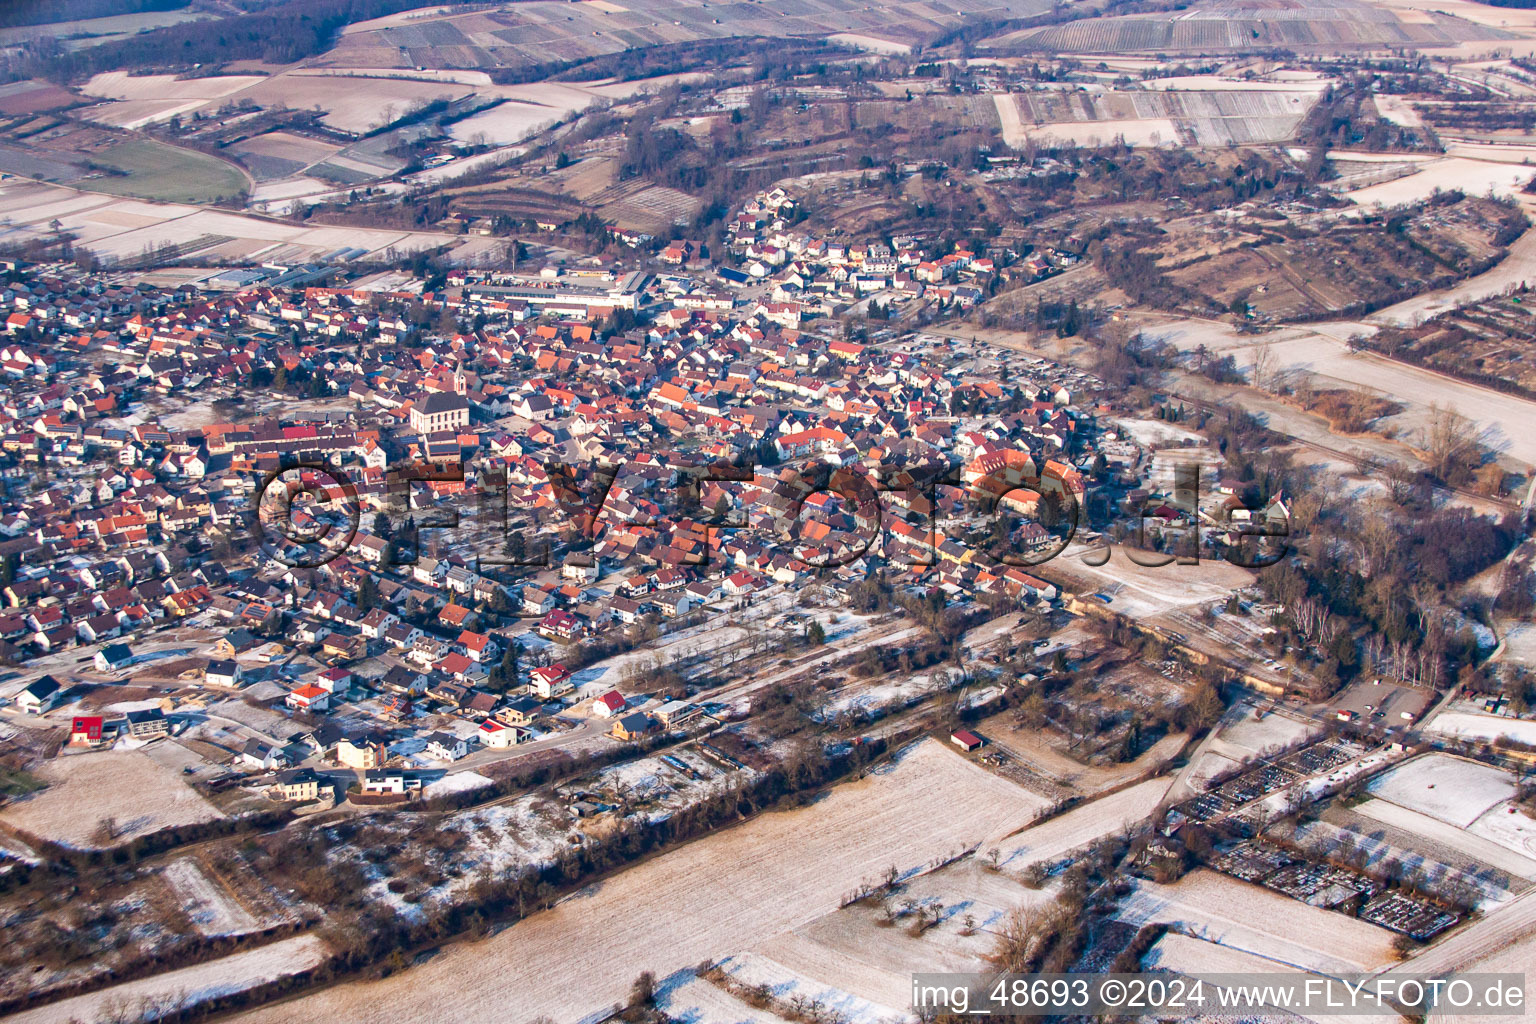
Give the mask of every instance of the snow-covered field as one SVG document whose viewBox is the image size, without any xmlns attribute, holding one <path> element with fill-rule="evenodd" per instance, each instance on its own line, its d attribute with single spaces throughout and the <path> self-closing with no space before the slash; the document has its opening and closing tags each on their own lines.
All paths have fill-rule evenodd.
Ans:
<svg viewBox="0 0 1536 1024">
<path fill-rule="evenodd" d="M 255 930 L 258 926 L 256 920 L 225 891 L 204 873 L 195 860 L 190 857 L 182 857 L 168 863 L 161 873 L 161 878 L 178 898 L 182 907 L 199 931 L 205 935 L 233 935 Z"/>
<path fill-rule="evenodd" d="M 49 788 L 8 804 L 0 814 L 6 823 L 43 838 L 81 848 L 97 848 L 121 844 L 136 836 L 171 826 L 218 819 L 225 816 L 179 778 L 139 751 L 101 751 L 60 757 L 44 763 L 35 773 Z M 113 837 L 108 840 L 100 823 L 113 818 Z"/>
<path fill-rule="evenodd" d="M 465 237 L 431 232 L 405 232 L 389 229 L 307 227 L 181 204 L 155 203 L 77 191 L 63 187 L 16 180 L 0 183 L 0 241 L 51 234 L 50 224 L 54 219 L 77 236 L 77 244 L 105 259 L 137 258 L 147 246 L 208 244 L 195 252 L 203 256 L 313 258 L 350 245 L 378 253 L 393 246 L 400 254 L 447 244 L 467 244 Z"/>
<path fill-rule="evenodd" d="M 1372 969 L 1392 962 L 1391 932 L 1363 921 L 1308 905 L 1263 888 L 1205 869 L 1198 869 L 1171 886 L 1139 880 L 1133 893 L 1122 902 L 1118 917 L 1137 926 L 1157 922 L 1182 924 L 1186 933 L 1288 966 L 1321 972 L 1340 973 Z"/>
<path fill-rule="evenodd" d="M 1272 712 L 1259 719 L 1254 719 L 1252 703 L 1245 703 L 1239 705 L 1228 718 L 1229 723 L 1221 728 L 1210 748 L 1239 760 L 1247 759 L 1253 755 L 1275 750 L 1321 732 L 1319 723 L 1296 719 L 1284 714 Z"/>
<path fill-rule="evenodd" d="M 1521 720 L 1492 715 L 1467 712 L 1447 711 L 1436 716 L 1427 727 L 1427 731 L 1431 732 L 1483 740 L 1512 739 L 1523 743 L 1536 744 L 1536 720 Z"/>
<path fill-rule="evenodd" d="M 997 850 L 998 864 L 1004 871 L 1017 872 L 1037 863 L 1049 864 L 1065 856 L 1150 815 L 1171 786 L 1172 778 L 1166 777 L 1149 780 L 1078 807 L 1045 822 L 986 846 L 978 852 L 984 860 L 989 859 L 993 849 Z"/>
<path fill-rule="evenodd" d="M 1369 800 L 1353 808 L 1355 813 L 1466 854 L 1489 866 L 1524 878 L 1536 880 L 1536 858 L 1526 855 L 1520 847 L 1506 847 L 1491 837 L 1480 834 L 1476 828 L 1462 828 L 1384 800 Z M 1488 813 L 1496 813 L 1498 805 Z"/>
<path fill-rule="evenodd" d="M 837 908 L 841 896 L 894 864 L 901 873 L 914 870 L 1033 817 L 1039 800 L 932 741 L 923 741 L 860 781 L 838 786 L 809 808 L 766 814 L 633 867 L 487 940 L 450 947 L 427 963 L 381 981 L 341 985 L 237 1019 L 287 1024 L 294 1019 L 392 1022 L 433 1018 L 468 1024 L 505 1021 L 512 1005 L 521 1021 L 546 1014 L 558 1021 L 574 1021 L 623 999 L 636 973 L 650 969 L 660 976 L 751 946 Z"/>
<path fill-rule="evenodd" d="M 1470 195 L 1481 195 L 1490 192 L 1500 196 L 1518 195 L 1535 172 L 1529 167 L 1455 157 L 1424 163 L 1415 173 L 1346 193 L 1347 198 L 1360 205 L 1392 206 L 1422 201 L 1429 198 L 1436 190 L 1445 191 L 1459 189 Z"/>
<path fill-rule="evenodd" d="M 122 984 L 8 1016 L 8 1024 L 75 1024 L 82 1021 L 122 1020 L 145 1024 L 213 998 L 246 990 L 287 975 L 299 973 L 320 964 L 325 952 L 323 942 L 313 935 L 299 935 L 247 951 L 193 966 Z"/>
<path fill-rule="evenodd" d="M 1425 814 L 1460 828 L 1467 828 L 1491 807 L 1515 795 L 1514 780 L 1509 774 L 1493 767 L 1439 753 L 1431 753 L 1410 760 L 1372 781 L 1368 790 L 1376 797 Z"/>
<path fill-rule="evenodd" d="M 655 1007 L 671 1019 L 689 1024 L 785 1024 L 784 1020 L 768 1011 L 755 1009 L 722 988 L 700 977 L 694 971 L 680 971 L 657 982 Z"/>
<path fill-rule="evenodd" d="M 865 999 L 852 993 L 803 974 L 760 954 L 744 953 L 725 958 L 719 965 L 733 981 L 746 986 L 766 985 L 776 998 L 788 1001 L 799 999 L 819 1004 L 849 1024 L 888 1024 L 913 1020 L 911 1013 Z"/>
<path fill-rule="evenodd" d="M 423 797 L 428 798 L 444 796 L 477 789 L 494 784 L 492 779 L 473 771 L 464 771 L 446 775 L 423 786 Z"/>
<path fill-rule="evenodd" d="M 1524 854 L 1529 857 L 1536 857 L 1536 820 L 1524 813 L 1519 806 L 1512 801 L 1504 801 L 1491 808 L 1471 825 L 1469 831 L 1477 836 L 1491 840 L 1499 845 Z"/>
</svg>

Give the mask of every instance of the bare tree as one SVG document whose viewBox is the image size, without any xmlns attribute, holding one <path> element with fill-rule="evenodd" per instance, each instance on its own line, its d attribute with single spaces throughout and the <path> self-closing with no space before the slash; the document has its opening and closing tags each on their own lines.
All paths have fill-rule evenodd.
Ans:
<svg viewBox="0 0 1536 1024">
<path fill-rule="evenodd" d="M 1430 406 L 1430 419 L 1424 434 L 1424 446 L 1431 472 L 1443 481 L 1454 482 L 1470 467 L 1476 452 L 1474 424 L 1453 407 L 1441 407 L 1437 403 Z"/>
<path fill-rule="evenodd" d="M 1250 383 L 1257 388 L 1266 389 L 1270 386 L 1275 370 L 1275 359 L 1272 342 L 1266 338 L 1260 340 L 1253 346 Z"/>
</svg>

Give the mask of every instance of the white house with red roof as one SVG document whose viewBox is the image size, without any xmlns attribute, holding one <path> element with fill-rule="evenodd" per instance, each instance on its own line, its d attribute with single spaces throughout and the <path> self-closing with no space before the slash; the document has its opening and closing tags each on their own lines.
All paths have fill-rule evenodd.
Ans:
<svg viewBox="0 0 1536 1024">
<path fill-rule="evenodd" d="M 594 699 L 592 713 L 598 717 L 611 718 L 622 712 L 627 706 L 627 700 L 616 690 L 611 690 Z"/>
</svg>

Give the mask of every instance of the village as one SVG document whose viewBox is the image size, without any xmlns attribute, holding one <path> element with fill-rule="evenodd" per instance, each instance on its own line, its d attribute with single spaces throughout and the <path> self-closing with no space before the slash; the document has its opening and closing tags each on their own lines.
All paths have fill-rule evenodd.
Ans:
<svg viewBox="0 0 1536 1024">
<path fill-rule="evenodd" d="M 919 977 L 1252 975 L 1392 981 L 1466 971 L 1527 981 L 1536 931 L 1536 457 L 1531 404 L 1536 15 L 1468 0 L 1276 0 L 1252 7 L 968 0 L 946 5 L 613 3 L 413 6 L 406 0 L 66 1 L 71 20 L 0 11 L 0 1015 L 23 1024 L 452 1020 L 475 1024 L 950 1024 L 917 1000 Z M 1395 1000 L 1379 1018 L 1438 1019 L 1445 1007 Z"/>
</svg>

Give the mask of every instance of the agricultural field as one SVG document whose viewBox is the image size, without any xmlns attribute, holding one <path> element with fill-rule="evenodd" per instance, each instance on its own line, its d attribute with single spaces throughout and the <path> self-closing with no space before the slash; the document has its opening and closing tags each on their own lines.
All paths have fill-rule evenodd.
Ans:
<svg viewBox="0 0 1536 1024">
<path fill-rule="evenodd" d="M 1325 83 L 1273 83 L 1271 88 L 1252 88 L 1272 83 L 1245 83 L 1206 76 L 1151 84 L 1142 90 L 1114 89 L 1078 91 L 1042 89 L 1027 93 L 995 94 L 994 99 L 1004 127 L 1004 140 L 1017 147 L 1026 139 L 1052 138 L 1084 144 L 1105 143 L 1122 136 L 1131 145 L 1222 146 L 1290 140 L 1316 101 Z"/>
<path fill-rule="evenodd" d="M 106 101 L 83 111 L 82 116 L 105 125 L 127 129 L 139 128 L 152 123 L 163 122 L 225 99 L 264 80 L 263 76 L 235 75 L 182 79 L 172 75 L 154 75 L 136 76 L 123 72 L 106 72 L 95 76 L 80 88 L 86 96 L 100 97 Z"/>
<path fill-rule="evenodd" d="M 1436 716 L 1426 729 L 1430 732 L 1492 742 L 1502 739 L 1508 739 L 1527 744 L 1536 744 L 1536 721 L 1510 718 L 1464 711 L 1447 711 Z"/>
<path fill-rule="evenodd" d="M 241 1016 L 241 1021 L 288 1021 L 294 1016 L 339 1015 L 351 1020 L 397 1020 L 402 1013 L 447 1015 L 466 1024 L 503 1019 L 509 999 L 531 1018 L 541 1014 L 572 1021 L 623 998 L 635 973 L 652 969 L 661 978 L 706 959 L 746 949 L 836 909 L 840 898 L 860 884 L 877 878 L 892 864 L 903 876 L 1030 818 L 1040 806 L 1039 799 L 975 766 L 934 741 L 922 741 L 859 781 L 838 786 L 809 808 L 770 813 L 638 865 L 484 941 L 451 947 L 425 964 L 382 981 L 342 985 L 303 998 L 299 1003 Z M 580 986 L 551 982 L 581 978 Z"/>
<path fill-rule="evenodd" d="M 34 79 L 9 83 L 0 87 L 0 115 L 7 116 L 38 113 L 75 105 L 81 101 L 76 95 L 55 84 Z"/>
<path fill-rule="evenodd" d="M 1373 215 L 1353 224 L 1334 223 L 1313 233 L 1267 236 L 1260 243 L 1233 252 L 1176 262 L 1165 256 L 1166 305 L 1182 300 L 1192 313 L 1191 296 L 1202 296 L 1207 313 L 1242 300 L 1252 314 L 1274 321 L 1363 310 L 1394 295 L 1405 295 L 1487 269 L 1521 236 L 1520 212 L 1488 199 L 1452 195 L 1407 211 L 1402 234 L 1385 230 L 1385 221 Z"/>
<path fill-rule="evenodd" d="M 1062 25 L 1016 31 L 983 42 L 981 51 L 1110 54 L 1149 52 L 1172 54 L 1218 53 L 1260 49 L 1327 52 L 1404 47 L 1424 48 L 1520 38 L 1511 32 L 1441 13 L 1406 14 L 1355 0 L 1303 4 L 1296 0 L 1284 0 L 1278 3 L 1208 2 L 1176 12 L 1089 18 Z"/>
<path fill-rule="evenodd" d="M 338 152 L 341 146 L 280 131 L 276 131 L 250 138 L 235 144 L 229 148 L 251 172 L 258 181 L 268 181 L 286 178 L 299 173 L 310 165 L 324 160 Z"/>
<path fill-rule="evenodd" d="M 1515 794 L 1514 780 L 1508 773 L 1490 766 L 1444 754 L 1428 754 L 1410 760 L 1379 777 L 1370 784 L 1369 791 L 1375 797 L 1441 820 L 1457 828 L 1468 828 L 1487 811 Z"/>
<path fill-rule="evenodd" d="M 978 853 L 983 862 L 992 863 L 995 851 L 996 862 L 1001 871 L 1017 874 L 1034 865 L 1050 866 L 1071 854 L 1150 816 L 1170 789 L 1172 779 L 1163 777 L 1148 780 L 1074 808 L 1062 814 L 983 847 Z"/>
<path fill-rule="evenodd" d="M 1451 156 L 1416 163 L 1412 172 L 1399 177 L 1344 193 L 1347 198 L 1361 206 L 1389 207 L 1421 202 L 1430 198 L 1438 191 L 1460 190 L 1470 195 L 1492 194 L 1497 196 L 1522 197 L 1524 189 L 1536 172 L 1529 167 Z"/>
<path fill-rule="evenodd" d="M 89 189 L 116 195 L 169 202 L 203 203 L 233 198 L 246 190 L 248 183 L 244 174 L 236 167 L 215 157 L 142 139 L 134 139 L 94 154 L 95 163 L 125 172 L 124 176 L 91 177 L 82 184 Z"/>
<path fill-rule="evenodd" d="M 0 29 L 0 45 L 11 45 L 27 40 L 48 37 L 58 38 L 65 49 L 72 50 L 107 42 L 153 28 L 211 17 L 210 13 L 183 8 L 163 11 L 146 11 L 117 15 Z"/>
<path fill-rule="evenodd" d="M 1085 595 L 1098 593 L 1107 596 L 1109 609 L 1137 620 L 1147 619 L 1224 599 L 1233 591 L 1252 584 L 1253 572 L 1223 561 L 1202 559 L 1198 565 L 1156 568 L 1137 565 L 1120 550 L 1114 550 L 1108 562 L 1099 566 L 1090 565 L 1081 557 L 1091 552 L 1089 545 L 1075 544 L 1043 568 L 1044 574 L 1053 579 L 1059 578 L 1068 590 Z"/>
<path fill-rule="evenodd" d="M 34 774 L 49 787 L 0 809 L 0 818 L 11 826 L 47 840 L 85 849 L 107 848 L 165 827 L 220 819 L 225 816 L 174 773 L 166 770 L 141 751 L 107 751 L 58 757 L 42 764 Z"/>
<path fill-rule="evenodd" d="M 214 998 L 247 990 L 284 976 L 302 973 L 319 965 L 325 957 L 324 943 L 314 935 L 300 935 L 191 967 L 168 971 L 143 980 L 127 982 L 8 1016 L 7 1020 L 19 1024 L 65 1024 L 85 1020 L 125 1019 L 116 1015 L 150 1010 L 147 1020 L 169 1015 Z"/>
<path fill-rule="evenodd" d="M 1248 761 L 1259 755 L 1272 753 L 1317 735 L 1323 728 L 1314 721 L 1297 719 L 1281 712 L 1271 712 L 1255 718 L 1255 705 L 1244 702 L 1237 705 L 1228 713 L 1222 725 L 1208 744 L 1207 748 L 1234 760 Z"/>
<path fill-rule="evenodd" d="M 134 261 L 173 246 L 177 252 L 212 258 L 312 259 L 354 245 L 381 255 L 391 249 L 401 253 L 442 246 L 459 246 L 468 257 L 475 240 L 447 234 L 377 229 L 295 225 L 185 205 L 159 204 L 25 182 L 0 182 L 0 237 L 34 237 L 50 233 L 52 219 L 77 236 L 77 243 L 107 261 Z"/>
<path fill-rule="evenodd" d="M 1258 957 L 1275 964 L 1326 973 L 1369 971 L 1392 962 L 1391 933 L 1370 923 L 1295 901 L 1276 892 L 1205 869 L 1198 869 L 1171 886 L 1139 880 L 1133 893 L 1121 902 L 1120 919 L 1137 926 L 1155 923 L 1178 925 L 1181 933 Z"/>
<path fill-rule="evenodd" d="M 393 23 L 354 26 L 318 62 L 329 67 L 397 67 L 439 69 L 519 68 L 617 53 L 628 48 L 712 39 L 854 36 L 844 44 L 861 49 L 911 47 L 973 20 L 1026 17 L 1049 9 L 1037 0 L 960 0 L 946 8 L 909 2 L 891 3 L 878 8 L 848 0 L 800 0 L 771 7 L 712 5 L 707 9 L 678 0 L 651 0 L 628 4 L 588 3 L 573 5 L 537 0 L 500 10 L 421 17 Z"/>
</svg>

